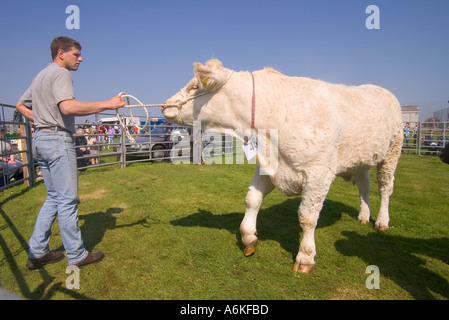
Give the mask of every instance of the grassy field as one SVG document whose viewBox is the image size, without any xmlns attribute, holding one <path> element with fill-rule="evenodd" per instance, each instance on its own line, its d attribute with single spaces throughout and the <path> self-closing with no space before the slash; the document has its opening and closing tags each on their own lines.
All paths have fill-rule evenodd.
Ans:
<svg viewBox="0 0 449 320">
<path fill-rule="evenodd" d="M 80 270 L 80 289 L 68 289 L 65 282 L 71 273 L 66 273 L 67 259 L 33 272 L 25 267 L 28 240 L 32 232 L 36 215 L 45 197 L 45 186 L 41 183 L 31 189 L 19 186 L 1 192 L 0 225 L 0 287 L 21 296 L 32 299 L 277 299 L 284 300 L 323 299 L 449 299 L 449 167 L 436 157 L 405 154 L 401 157 L 396 177 L 395 192 L 390 201 L 391 229 L 381 233 L 373 230 L 373 223 L 361 226 L 357 221 L 359 205 L 357 187 L 340 179 L 335 181 L 324 205 L 316 232 L 317 264 L 312 274 L 298 274 L 291 270 L 302 232 L 297 220 L 297 211 L 301 197 L 287 198 L 275 190 L 264 200 L 258 220 L 259 245 L 255 254 L 247 258 L 243 256 L 239 227 L 245 210 L 244 201 L 247 188 L 255 169 L 255 165 L 177 165 L 166 163 L 137 163 L 123 169 L 114 166 L 89 169 L 80 173 L 80 191 L 79 222 L 87 250 L 102 251 L 107 255 L 101 263 Z M 370 274 L 365 272 L 369 265 L 378 266 L 380 274 L 380 289 L 367 289 L 366 282 Z M 371 204 L 374 219 L 379 206 L 375 173 L 373 169 Z M 51 248 L 63 251 L 57 221 L 52 229 Z"/>
</svg>

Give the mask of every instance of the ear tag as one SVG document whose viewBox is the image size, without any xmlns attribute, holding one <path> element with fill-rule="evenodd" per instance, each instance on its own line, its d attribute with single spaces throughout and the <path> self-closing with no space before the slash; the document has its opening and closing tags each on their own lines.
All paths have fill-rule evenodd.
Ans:
<svg viewBox="0 0 449 320">
<path fill-rule="evenodd" d="M 209 78 L 210 77 L 207 77 L 203 79 L 202 81 L 206 86 L 208 84 Z"/>
</svg>

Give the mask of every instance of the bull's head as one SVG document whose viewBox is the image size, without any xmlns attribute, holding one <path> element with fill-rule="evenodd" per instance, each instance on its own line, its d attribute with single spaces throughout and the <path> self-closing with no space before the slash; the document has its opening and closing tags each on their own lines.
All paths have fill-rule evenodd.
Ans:
<svg viewBox="0 0 449 320">
<path fill-rule="evenodd" d="M 233 71 L 222 67 L 222 63 L 218 60 L 210 60 L 204 65 L 197 62 L 194 63 L 194 78 L 188 82 L 186 86 L 164 103 L 168 106 L 162 106 L 162 112 L 166 119 L 171 123 L 176 123 L 184 125 L 192 125 L 194 121 L 200 121 L 205 125 L 210 122 L 219 121 L 218 117 L 229 103 L 229 99 L 223 88 Z"/>
</svg>

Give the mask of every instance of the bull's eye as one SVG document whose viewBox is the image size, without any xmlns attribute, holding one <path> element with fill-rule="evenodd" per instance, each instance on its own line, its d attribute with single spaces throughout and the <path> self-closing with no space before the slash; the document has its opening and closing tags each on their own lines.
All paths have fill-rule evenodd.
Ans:
<svg viewBox="0 0 449 320">
<path fill-rule="evenodd" d="M 190 89 L 190 91 L 193 90 L 197 90 L 199 87 L 197 85 L 193 85 Z"/>
</svg>

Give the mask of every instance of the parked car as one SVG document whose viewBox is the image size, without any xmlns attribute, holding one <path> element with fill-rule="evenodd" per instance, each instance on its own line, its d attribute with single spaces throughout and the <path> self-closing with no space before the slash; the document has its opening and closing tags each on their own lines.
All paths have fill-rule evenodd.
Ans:
<svg viewBox="0 0 449 320">
<path fill-rule="evenodd" d="M 155 162 L 159 162 L 170 159 L 170 153 L 173 146 L 176 141 L 180 141 L 183 139 L 189 139 L 189 132 L 185 128 L 172 125 L 165 126 L 159 126 L 152 129 L 149 134 L 145 134 L 134 137 L 135 142 L 128 139 L 125 140 L 126 150 L 126 155 L 127 159 L 142 159 L 147 158 Z M 121 152 L 121 147 L 120 145 L 116 151 Z M 121 154 L 117 156 L 120 158 Z"/>
</svg>

